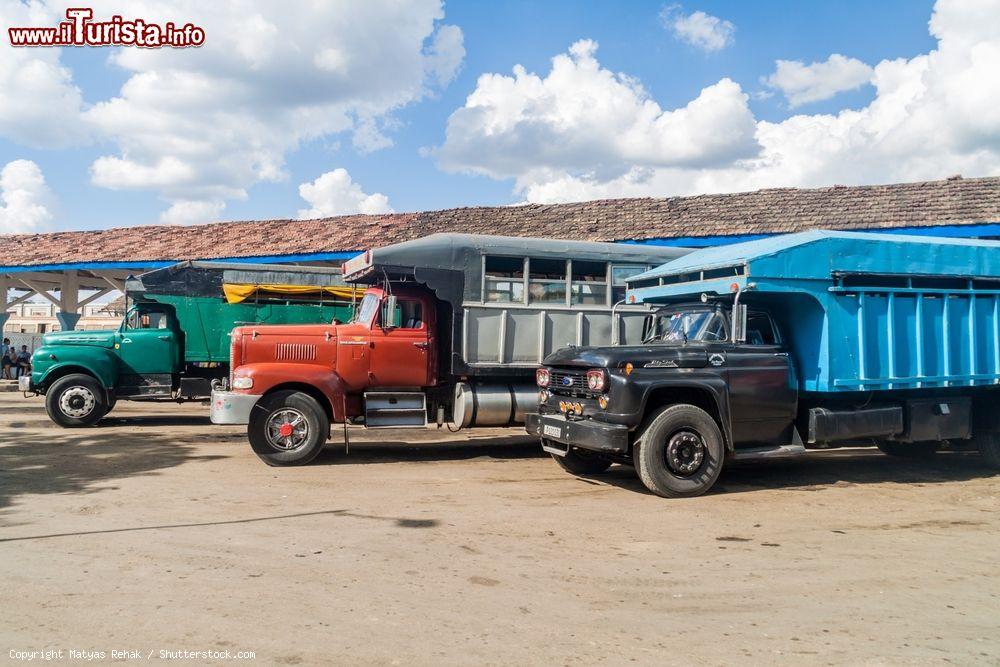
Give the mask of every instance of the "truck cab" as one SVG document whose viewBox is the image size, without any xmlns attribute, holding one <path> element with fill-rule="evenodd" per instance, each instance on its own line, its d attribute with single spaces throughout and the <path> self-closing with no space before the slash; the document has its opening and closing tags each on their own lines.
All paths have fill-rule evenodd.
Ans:
<svg viewBox="0 0 1000 667">
<path fill-rule="evenodd" d="M 329 436 L 331 422 L 359 421 L 370 427 L 419 426 L 427 424 L 427 398 L 439 382 L 435 299 L 429 290 L 412 287 L 367 288 L 352 320 L 344 324 L 316 325 L 248 326 L 233 329 L 230 391 L 213 391 L 212 422 L 219 424 L 247 424 L 251 447 L 270 465 L 304 464 L 316 456 Z"/>
<path fill-rule="evenodd" d="M 657 308 L 647 316 L 642 344 L 593 348 L 565 348 L 548 357 L 536 377 L 539 388 L 539 411 L 528 415 L 527 430 L 541 438 L 543 448 L 568 471 L 579 474 L 601 472 L 617 461 L 631 463 L 641 437 L 663 439 L 662 460 L 668 472 L 677 477 L 679 494 L 688 493 L 717 476 L 723 460 L 739 452 L 781 452 L 798 437 L 795 429 L 798 395 L 794 366 L 776 321 L 766 310 L 717 301 L 683 302 Z"/>
<path fill-rule="evenodd" d="M 119 382 L 116 392 L 120 395 L 140 395 L 172 388 L 175 383 L 173 378 L 183 370 L 184 335 L 172 306 L 158 303 L 138 303 L 127 313 L 119 329 L 118 336 Z"/>
<path fill-rule="evenodd" d="M 430 294 L 425 291 L 412 289 L 397 289 L 391 294 L 380 288 L 371 288 L 366 291 L 361 301 L 356 318 L 351 323 L 337 328 L 337 370 L 349 389 L 360 390 L 370 387 L 386 387 L 417 388 L 433 386 L 437 383 L 435 346 L 436 330 L 435 308 Z"/>
</svg>

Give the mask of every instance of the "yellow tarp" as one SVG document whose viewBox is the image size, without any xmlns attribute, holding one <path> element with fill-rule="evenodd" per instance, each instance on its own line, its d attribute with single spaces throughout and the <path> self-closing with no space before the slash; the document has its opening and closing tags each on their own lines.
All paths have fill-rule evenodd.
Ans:
<svg viewBox="0 0 1000 667">
<path fill-rule="evenodd" d="M 254 296 L 268 297 L 281 296 L 312 296 L 316 297 L 329 296 L 345 299 L 351 299 L 354 295 L 361 296 L 365 289 L 346 286 L 326 286 L 272 285 L 234 284 L 225 283 L 223 289 L 228 303 L 234 304 L 242 302 Z"/>
</svg>

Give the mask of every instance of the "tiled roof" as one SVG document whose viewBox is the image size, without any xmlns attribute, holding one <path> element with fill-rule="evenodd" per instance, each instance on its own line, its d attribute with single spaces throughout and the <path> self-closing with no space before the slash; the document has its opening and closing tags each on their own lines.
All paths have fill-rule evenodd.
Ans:
<svg viewBox="0 0 1000 667">
<path fill-rule="evenodd" d="M 0 236 L 0 264 L 30 265 L 109 261 L 149 261 L 254 257 L 362 250 L 442 232 L 459 232 L 607 241 L 781 233 L 815 229 L 862 230 L 1000 222 L 1000 177 L 959 179 L 874 186 L 838 186 L 815 189 L 766 189 L 753 192 L 685 197 L 621 199 L 562 204 L 464 208 L 415 213 L 341 216 L 308 221 L 278 220 L 215 223 L 195 226 L 141 226 L 92 231 Z"/>
</svg>

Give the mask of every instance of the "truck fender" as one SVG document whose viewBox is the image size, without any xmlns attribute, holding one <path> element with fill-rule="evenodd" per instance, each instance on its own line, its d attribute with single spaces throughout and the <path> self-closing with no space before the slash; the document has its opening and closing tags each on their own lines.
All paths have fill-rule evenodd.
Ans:
<svg viewBox="0 0 1000 667">
<path fill-rule="evenodd" d="M 343 399 L 345 388 L 342 379 L 334 370 L 310 364 L 278 363 L 265 363 L 244 364 L 235 370 L 234 377 L 248 377 L 253 379 L 253 387 L 246 392 L 258 395 L 265 395 L 276 390 L 297 388 L 311 394 L 320 394 L 316 398 L 323 398 L 335 422 L 344 421 L 344 406 Z"/>
<path fill-rule="evenodd" d="M 727 451 L 731 453 L 734 448 L 732 433 L 730 409 L 727 386 L 723 379 L 717 376 L 701 378 L 684 378 L 661 380 L 650 383 L 644 391 L 642 401 L 642 414 L 646 415 L 649 408 L 649 403 L 652 396 L 661 391 L 677 392 L 696 391 L 711 398 L 714 405 L 714 414 L 718 419 L 723 435 Z"/>
<path fill-rule="evenodd" d="M 46 388 L 56 379 L 71 373 L 83 373 L 91 375 L 97 379 L 105 389 L 113 389 L 117 382 L 118 376 L 116 358 L 103 349 L 86 348 L 86 354 L 79 354 L 78 350 L 68 347 L 63 350 L 52 352 L 57 358 L 57 362 L 48 368 L 35 384 L 39 387 Z"/>
</svg>

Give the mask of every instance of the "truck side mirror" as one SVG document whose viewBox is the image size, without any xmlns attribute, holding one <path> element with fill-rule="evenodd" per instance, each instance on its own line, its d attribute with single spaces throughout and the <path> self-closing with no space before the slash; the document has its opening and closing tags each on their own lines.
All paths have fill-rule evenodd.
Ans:
<svg viewBox="0 0 1000 667">
<path fill-rule="evenodd" d="M 734 343 L 745 343 L 747 334 L 747 308 L 746 304 L 739 304 L 734 306 L 732 317 L 732 337 Z"/>
<path fill-rule="evenodd" d="M 397 305 L 397 298 L 393 294 L 386 297 L 383 303 L 383 308 L 382 312 L 381 325 L 383 329 L 393 328 L 395 325 L 393 320 Z"/>
</svg>

